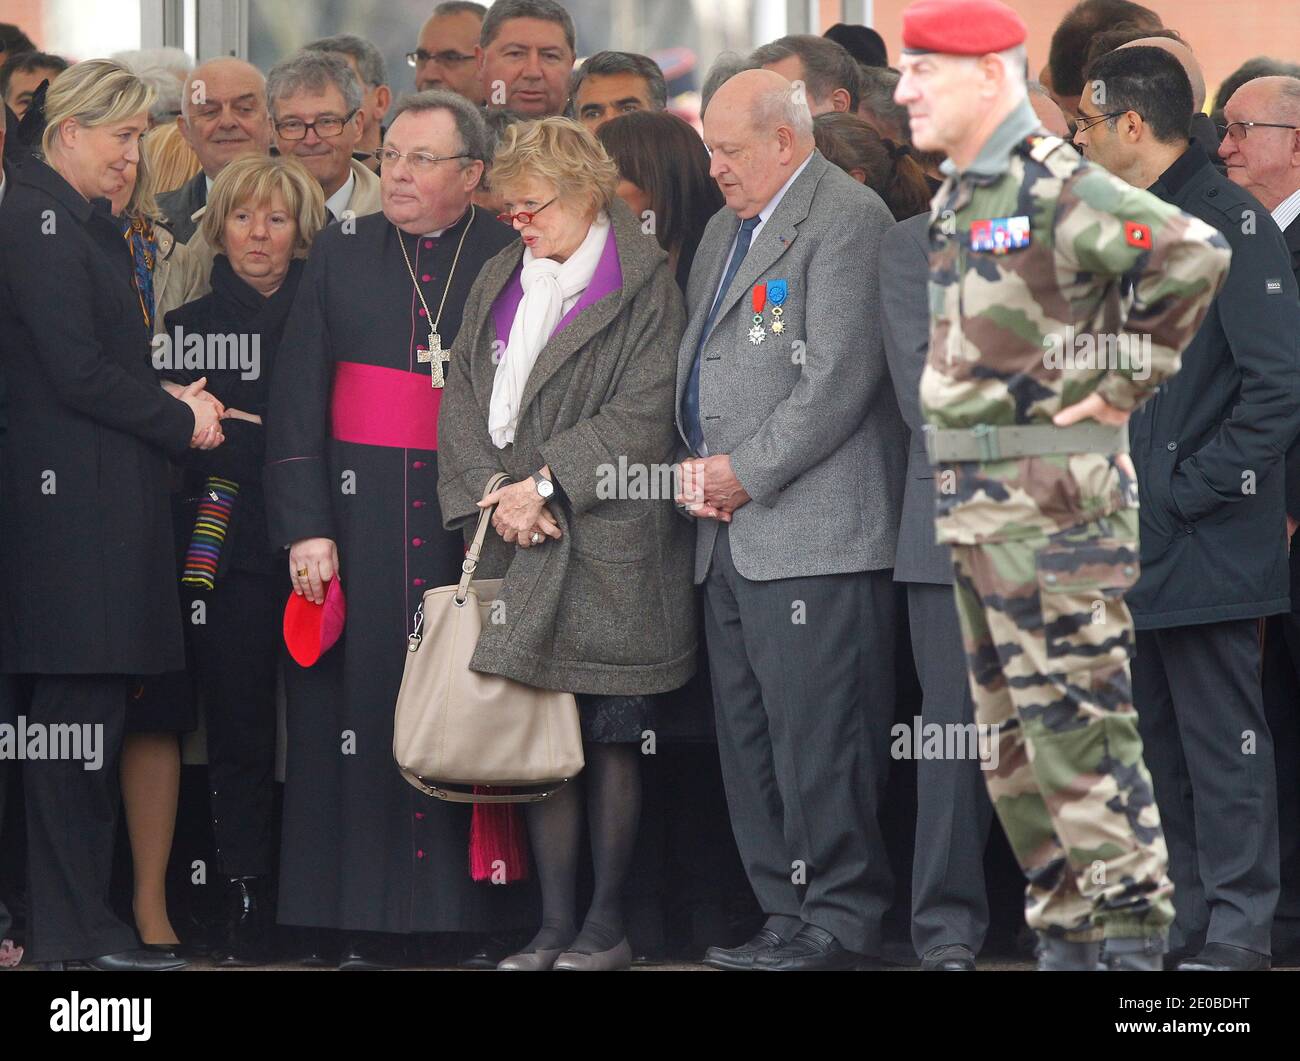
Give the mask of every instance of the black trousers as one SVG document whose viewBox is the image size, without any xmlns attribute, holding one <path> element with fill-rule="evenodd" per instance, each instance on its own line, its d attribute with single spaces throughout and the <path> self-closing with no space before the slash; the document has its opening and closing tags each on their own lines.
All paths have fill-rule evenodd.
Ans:
<svg viewBox="0 0 1300 1061">
<path fill-rule="evenodd" d="M 281 617 L 286 594 L 283 577 L 236 571 L 224 573 L 212 591 L 191 596 L 206 602 L 206 623 L 187 623 L 191 672 L 205 704 L 210 801 L 219 875 L 230 877 L 270 875 L 276 863 L 272 810 L 276 735 L 276 667 L 281 637 Z"/>
<path fill-rule="evenodd" d="M 1268 724 L 1273 737 L 1275 762 L 1277 767 L 1280 894 L 1272 934 L 1275 957 L 1280 953 L 1293 955 L 1300 951 L 1300 615 L 1293 612 L 1267 619 L 1264 665 L 1264 704 Z"/>
<path fill-rule="evenodd" d="M 32 698 L 27 714 L 28 722 L 45 726 L 66 725 L 99 727 L 99 769 L 86 769 L 83 759 L 25 759 L 23 766 L 27 822 L 29 931 L 30 960 L 49 961 L 90 958 L 137 948 L 136 933 L 111 912 L 108 896 L 120 795 L 118 772 L 127 706 L 127 677 L 121 676 L 38 675 L 34 678 Z"/>
<path fill-rule="evenodd" d="M 706 632 L 716 713 L 718 748 L 733 830 L 746 874 L 770 926 L 788 936 L 803 922 L 830 932 L 847 949 L 866 954 L 879 953 L 881 920 L 892 900 L 892 881 L 878 819 L 879 802 L 888 774 L 890 731 L 894 707 L 894 590 L 891 570 L 750 582 L 737 572 L 730 552 L 728 527 L 720 527 L 706 584 Z"/>
<path fill-rule="evenodd" d="M 1279 892 L 1279 853 L 1273 743 L 1263 708 L 1258 620 L 1250 619 L 1137 632 L 1137 651 L 1131 674 L 1146 763 L 1151 773 L 1169 854 L 1169 874 L 1175 885 L 1176 918 L 1170 932 L 1170 950 L 1197 949 L 1203 942 L 1228 944 L 1269 955 L 1270 931 Z"/>
<path fill-rule="evenodd" d="M 8 675 L 0 674 L 0 725 L 17 725 L 17 698 L 15 690 L 16 680 Z M 8 759 L 0 756 L 0 844 L 3 843 L 8 787 L 12 782 L 11 777 L 14 772 L 10 768 Z M 7 938 L 12 926 L 12 917 L 2 898 L 0 898 L 0 940 Z"/>
<path fill-rule="evenodd" d="M 918 955 L 943 944 L 965 944 L 978 954 L 989 926 L 989 907 L 984 878 L 983 859 L 993 815 L 984 774 L 977 759 L 923 759 L 917 762 L 917 813 L 912 885 L 912 941 Z M 968 725 L 974 723 L 974 707 L 951 585 L 910 583 L 907 588 L 912 651 L 923 694 L 921 713 L 923 725 Z"/>
</svg>

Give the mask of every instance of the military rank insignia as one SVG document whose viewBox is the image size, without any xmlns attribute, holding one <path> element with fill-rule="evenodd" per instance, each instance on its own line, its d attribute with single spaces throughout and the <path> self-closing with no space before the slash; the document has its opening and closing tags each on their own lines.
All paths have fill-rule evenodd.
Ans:
<svg viewBox="0 0 1300 1061">
<path fill-rule="evenodd" d="M 1020 216 L 988 219 L 971 222 L 970 245 L 972 251 L 1001 254 L 1029 246 L 1031 237 L 1029 216 Z"/>
<path fill-rule="evenodd" d="M 1152 234 L 1149 226 L 1141 223 L 1125 221 L 1124 226 L 1125 238 L 1128 245 L 1143 249 L 1152 249 Z"/>
</svg>

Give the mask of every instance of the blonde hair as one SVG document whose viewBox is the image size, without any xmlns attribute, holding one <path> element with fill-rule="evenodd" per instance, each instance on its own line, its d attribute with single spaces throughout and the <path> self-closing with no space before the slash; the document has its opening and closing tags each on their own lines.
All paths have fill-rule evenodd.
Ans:
<svg viewBox="0 0 1300 1061">
<path fill-rule="evenodd" d="M 145 139 L 145 147 L 154 176 L 155 190 L 160 193 L 178 189 L 197 174 L 201 167 L 197 156 L 181 134 L 178 126 L 174 120 L 150 130 Z"/>
<path fill-rule="evenodd" d="M 617 166 L 597 139 L 582 124 L 564 117 L 549 117 L 523 122 L 505 128 L 491 168 L 492 189 L 499 194 L 502 189 L 522 179 L 542 178 L 555 186 L 560 197 L 566 199 L 584 198 L 596 209 L 608 209 L 614 201 L 619 178 Z"/>
<path fill-rule="evenodd" d="M 288 211 L 296 219 L 297 233 L 295 253 L 304 254 L 323 225 L 325 217 L 324 196 L 320 185 L 297 159 L 287 155 L 275 156 L 247 156 L 228 163 L 214 181 L 200 225 L 202 235 L 212 247 L 224 252 L 224 225 L 234 210 L 246 204 L 260 205 L 269 204 L 277 191 L 283 198 Z"/>
<path fill-rule="evenodd" d="M 72 118 L 82 127 L 91 128 L 121 122 L 149 111 L 156 97 L 154 89 L 122 65 L 111 60 L 97 59 L 76 63 L 52 81 L 47 91 L 45 110 L 46 127 L 41 140 L 42 153 L 47 161 L 59 138 L 62 124 Z M 158 217 L 159 211 L 154 196 L 151 168 L 142 147 L 133 190 L 124 212 L 151 218 Z"/>
</svg>

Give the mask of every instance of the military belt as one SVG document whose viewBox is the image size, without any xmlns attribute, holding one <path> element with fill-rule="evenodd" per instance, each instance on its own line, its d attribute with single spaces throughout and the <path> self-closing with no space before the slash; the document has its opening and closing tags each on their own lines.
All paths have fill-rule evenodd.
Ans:
<svg viewBox="0 0 1300 1061">
<path fill-rule="evenodd" d="M 1065 427 L 1046 424 L 1010 426 L 979 425 L 963 429 L 940 429 L 926 425 L 925 434 L 927 452 L 932 465 L 944 462 L 986 462 L 1029 457 L 1083 453 L 1114 454 L 1128 451 L 1127 425 L 1109 426 L 1092 420 Z"/>
</svg>

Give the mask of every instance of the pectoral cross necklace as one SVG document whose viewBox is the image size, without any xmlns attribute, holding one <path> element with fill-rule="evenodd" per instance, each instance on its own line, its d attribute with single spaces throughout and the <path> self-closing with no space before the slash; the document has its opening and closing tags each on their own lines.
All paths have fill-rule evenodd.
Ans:
<svg viewBox="0 0 1300 1061">
<path fill-rule="evenodd" d="M 474 218 L 472 205 L 468 211 L 469 219 L 461 235 L 453 260 L 436 317 L 432 317 L 414 272 L 410 257 L 405 247 L 402 231 L 398 230 L 399 243 L 416 293 L 425 311 L 426 320 L 431 320 L 427 348 L 417 351 L 417 362 L 431 364 L 431 384 L 435 389 L 445 387 L 444 363 L 450 361 L 450 353 L 443 350 L 438 329 L 441 317 L 464 243 Z"/>
</svg>

